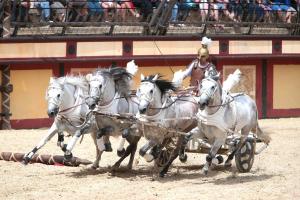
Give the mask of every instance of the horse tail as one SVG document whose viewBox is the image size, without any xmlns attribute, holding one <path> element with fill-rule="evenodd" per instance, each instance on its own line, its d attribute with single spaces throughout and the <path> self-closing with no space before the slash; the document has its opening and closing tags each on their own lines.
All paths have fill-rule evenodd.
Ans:
<svg viewBox="0 0 300 200">
<path fill-rule="evenodd" d="M 258 124 L 258 122 L 256 128 L 256 133 L 258 137 L 258 139 L 261 139 L 264 143 L 269 144 L 271 140 L 271 137 L 270 137 L 268 132 L 262 131 Z"/>
</svg>

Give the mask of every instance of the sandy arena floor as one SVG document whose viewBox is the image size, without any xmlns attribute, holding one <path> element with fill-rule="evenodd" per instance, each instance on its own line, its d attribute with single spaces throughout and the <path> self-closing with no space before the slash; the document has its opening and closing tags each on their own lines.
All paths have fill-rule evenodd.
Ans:
<svg viewBox="0 0 300 200">
<path fill-rule="evenodd" d="M 256 158 L 251 173 L 239 174 L 234 166 L 228 171 L 221 166 L 214 171 L 210 171 L 208 176 L 202 175 L 200 170 L 205 160 L 204 155 L 189 154 L 187 163 L 183 164 L 177 160 L 166 177 L 162 179 L 152 174 L 153 164 L 147 163 L 137 156 L 133 171 L 126 171 L 124 167 L 114 175 L 109 172 L 109 168 L 117 159 L 116 153 L 105 153 L 100 163 L 101 168 L 95 171 L 86 166 L 78 167 L 50 166 L 39 164 L 31 164 L 27 166 L 13 162 L 0 161 L 0 200 L 19 199 L 57 199 L 97 199 L 101 200 L 126 199 L 169 199 L 250 199 L 289 199 L 300 199 L 300 118 L 260 120 L 261 127 L 271 133 L 272 141 L 268 149 Z M 13 130 L 11 131 L 0 131 L 0 152 L 5 151 L 25 153 L 32 149 L 48 130 Z M 81 144 L 76 146 L 73 155 L 93 161 L 95 153 L 94 146 L 90 136 L 86 136 Z M 37 153 L 44 154 L 61 154 L 60 150 L 56 145 L 56 137 Z M 113 139 L 113 144 L 117 144 L 117 140 Z M 122 166 L 128 164 L 126 159 Z"/>
</svg>

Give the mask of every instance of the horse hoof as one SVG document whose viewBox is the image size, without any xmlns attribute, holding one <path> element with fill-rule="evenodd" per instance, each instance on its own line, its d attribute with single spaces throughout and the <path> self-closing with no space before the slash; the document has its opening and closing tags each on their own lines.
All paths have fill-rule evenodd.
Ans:
<svg viewBox="0 0 300 200">
<path fill-rule="evenodd" d="M 185 163 L 187 160 L 187 154 L 184 154 L 179 156 L 179 160 L 183 163 Z"/>
<path fill-rule="evenodd" d="M 23 166 L 24 165 L 28 165 L 29 161 L 30 163 L 30 158 L 26 156 L 25 156 L 22 161 Z"/>
<path fill-rule="evenodd" d="M 60 149 L 64 152 L 66 152 L 67 148 L 67 144 L 64 144 L 62 148 Z"/>
<path fill-rule="evenodd" d="M 229 168 L 233 165 L 232 164 L 231 162 L 227 163 L 229 162 L 225 162 L 224 166 L 225 168 Z"/>
<path fill-rule="evenodd" d="M 111 144 L 112 143 L 107 143 L 103 144 L 105 145 L 105 151 L 108 152 L 112 152 L 113 150 Z"/>
<path fill-rule="evenodd" d="M 64 154 L 64 158 L 67 162 L 71 161 L 71 160 L 73 157 L 72 153 L 68 154 Z"/>
<path fill-rule="evenodd" d="M 117 155 L 120 157 L 124 156 L 125 153 L 125 149 L 124 148 L 120 151 L 121 150 L 117 150 Z"/>
<path fill-rule="evenodd" d="M 164 178 L 165 177 L 165 173 L 164 172 L 160 172 L 159 175 L 160 178 Z"/>
<path fill-rule="evenodd" d="M 206 169 L 202 169 L 202 174 L 206 176 L 207 174 L 208 176 L 208 170 Z"/>
<path fill-rule="evenodd" d="M 147 152 L 144 156 L 145 160 L 148 162 L 152 162 L 154 160 L 154 156 L 150 154 L 147 154 Z"/>
<path fill-rule="evenodd" d="M 93 164 L 90 168 L 90 169 L 95 170 L 98 168 L 100 167 L 98 166 L 94 166 Z"/>
<path fill-rule="evenodd" d="M 216 157 L 218 161 L 218 164 L 222 164 L 224 161 L 223 156 L 219 155 Z"/>
</svg>

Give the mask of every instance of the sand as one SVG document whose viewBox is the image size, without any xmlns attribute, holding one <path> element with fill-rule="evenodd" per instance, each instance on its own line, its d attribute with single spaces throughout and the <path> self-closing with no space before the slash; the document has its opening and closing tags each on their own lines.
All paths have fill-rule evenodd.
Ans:
<svg viewBox="0 0 300 200">
<path fill-rule="evenodd" d="M 270 145 L 266 150 L 256 157 L 251 172 L 242 174 L 237 172 L 235 165 L 229 169 L 225 169 L 222 165 L 213 170 L 206 176 L 201 174 L 201 169 L 205 161 L 205 155 L 193 154 L 188 154 L 188 160 L 185 164 L 176 160 L 165 178 L 159 178 L 154 171 L 153 163 L 147 163 L 140 157 L 136 155 L 135 164 L 132 170 L 126 170 L 127 159 L 122 164 L 122 168 L 114 174 L 110 173 L 110 167 L 118 158 L 115 151 L 118 140 L 112 139 L 114 152 L 104 154 L 100 163 L 100 169 L 91 170 L 89 166 L 71 167 L 42 165 L 44 164 L 30 164 L 26 166 L 15 162 L 0 161 L 0 200 L 21 199 L 70 199 L 74 200 L 81 199 L 99 199 L 103 200 L 124 199 L 169 199 L 252 199 L 300 199 L 300 118 L 287 118 L 285 119 L 274 119 L 260 120 L 261 128 L 271 133 L 272 141 Z M 47 129 L 37 130 L 20 130 L 0 131 L 0 152 L 4 151 L 25 153 L 31 150 L 46 133 Z M 87 134 L 81 144 L 77 145 L 73 152 L 74 156 L 88 159 L 93 161 L 95 154 L 95 148 L 91 139 Z M 63 155 L 56 145 L 57 138 L 55 137 L 37 153 Z M 142 140 L 140 145 L 146 141 Z"/>
</svg>

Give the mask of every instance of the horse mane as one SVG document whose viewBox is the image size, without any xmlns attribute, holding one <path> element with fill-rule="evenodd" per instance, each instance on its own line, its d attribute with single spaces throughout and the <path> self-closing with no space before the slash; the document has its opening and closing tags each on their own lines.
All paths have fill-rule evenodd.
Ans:
<svg viewBox="0 0 300 200">
<path fill-rule="evenodd" d="M 153 79 L 156 75 L 157 74 L 153 75 L 150 75 L 146 77 L 145 78 L 145 79 L 140 82 L 150 82 L 156 84 L 157 86 L 160 90 L 162 94 L 164 94 L 169 90 L 176 91 L 177 89 L 177 87 L 173 85 L 174 84 L 170 81 L 163 79 L 162 78 L 163 76 L 159 74 L 158 75 L 158 79 L 154 81 Z"/>
<path fill-rule="evenodd" d="M 88 83 L 85 77 L 81 75 L 77 76 L 69 75 L 55 79 L 59 82 L 58 83 L 62 84 L 67 83 L 81 88 L 86 91 L 88 90 Z"/>
<path fill-rule="evenodd" d="M 124 68 L 122 67 L 113 67 L 106 69 L 102 69 L 98 68 L 93 74 L 95 75 L 100 74 L 106 77 L 112 78 L 114 80 L 116 87 L 117 92 L 119 92 L 121 96 L 123 96 L 127 97 L 130 93 L 131 89 L 131 85 L 130 83 L 132 79 L 133 76 Z"/>
</svg>

